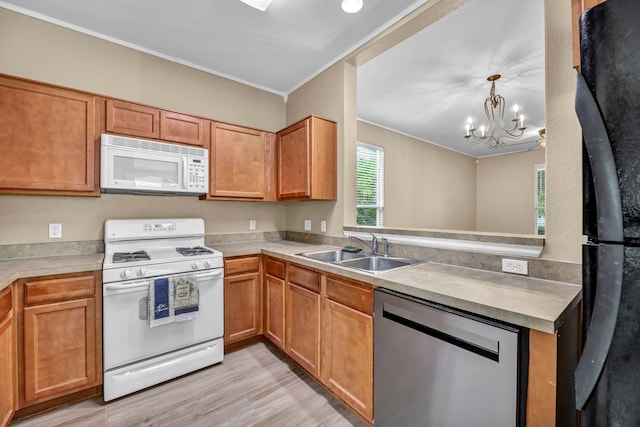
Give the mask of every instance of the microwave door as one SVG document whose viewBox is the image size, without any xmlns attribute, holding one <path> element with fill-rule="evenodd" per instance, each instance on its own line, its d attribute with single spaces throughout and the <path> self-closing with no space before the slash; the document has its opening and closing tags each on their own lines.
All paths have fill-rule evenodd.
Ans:
<svg viewBox="0 0 640 427">
<path fill-rule="evenodd" d="M 116 148 L 110 148 L 108 155 L 108 161 L 106 183 L 102 187 L 122 190 L 176 192 L 186 191 L 187 187 L 184 175 L 185 168 L 183 156 L 176 156 L 160 153 L 140 152 L 136 150 L 131 150 Z"/>
</svg>

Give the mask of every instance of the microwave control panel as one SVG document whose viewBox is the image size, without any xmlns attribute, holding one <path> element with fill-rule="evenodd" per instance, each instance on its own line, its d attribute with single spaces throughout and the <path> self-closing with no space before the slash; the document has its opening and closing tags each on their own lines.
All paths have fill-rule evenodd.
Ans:
<svg viewBox="0 0 640 427">
<path fill-rule="evenodd" d="M 196 191 L 204 193 L 208 193 L 208 159 L 200 157 L 200 158 L 189 157 L 187 162 L 188 172 L 188 191 Z"/>
</svg>

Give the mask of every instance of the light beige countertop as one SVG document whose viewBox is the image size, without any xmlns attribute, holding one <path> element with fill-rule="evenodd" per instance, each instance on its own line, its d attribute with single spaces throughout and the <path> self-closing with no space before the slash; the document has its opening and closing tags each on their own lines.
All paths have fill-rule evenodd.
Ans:
<svg viewBox="0 0 640 427">
<path fill-rule="evenodd" d="M 103 258 L 104 254 L 100 253 L 99 254 L 45 257 L 23 258 L 13 258 L 0 260 L 0 291 L 7 287 L 17 279 L 49 275 L 74 273 L 78 272 L 102 270 Z"/>
<path fill-rule="evenodd" d="M 567 283 L 531 278 L 527 277 L 429 262 L 383 273 L 373 274 L 315 260 L 297 255 L 304 252 L 336 248 L 330 246 L 314 245 L 285 241 L 269 241 L 267 242 L 251 242 L 211 245 L 215 249 L 222 251 L 225 257 L 255 254 L 265 254 L 335 274 L 373 284 L 381 287 L 491 318 L 549 333 L 555 332 L 562 324 L 565 318 L 581 299 L 581 286 Z"/>
</svg>

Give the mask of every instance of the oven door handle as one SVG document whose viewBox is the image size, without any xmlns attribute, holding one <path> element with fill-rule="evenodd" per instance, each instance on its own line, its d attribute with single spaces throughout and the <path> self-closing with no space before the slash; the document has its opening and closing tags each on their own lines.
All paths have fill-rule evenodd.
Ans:
<svg viewBox="0 0 640 427">
<path fill-rule="evenodd" d="M 130 282 L 123 284 L 116 283 L 106 284 L 105 286 L 105 290 L 117 291 L 122 290 L 129 290 L 129 291 L 141 288 L 149 289 L 150 281 L 148 280 L 144 281 Z"/>
<path fill-rule="evenodd" d="M 223 269 L 219 269 L 217 270 L 212 272 L 200 273 L 196 273 L 195 275 L 197 280 L 207 279 L 210 278 L 218 277 L 223 275 Z"/>
</svg>

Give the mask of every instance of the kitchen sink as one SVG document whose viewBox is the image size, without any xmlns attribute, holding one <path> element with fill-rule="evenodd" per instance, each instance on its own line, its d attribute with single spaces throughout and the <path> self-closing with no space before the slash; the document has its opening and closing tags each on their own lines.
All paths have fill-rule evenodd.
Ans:
<svg viewBox="0 0 640 427">
<path fill-rule="evenodd" d="M 372 256 L 371 256 L 345 261 L 340 263 L 341 266 L 364 270 L 370 272 L 380 272 L 395 269 L 402 267 L 421 263 L 420 261 L 412 259 L 395 257 Z"/>
<path fill-rule="evenodd" d="M 363 252 L 358 252 L 356 253 L 344 251 L 339 249 L 335 250 L 331 250 L 312 252 L 303 253 L 299 254 L 299 255 L 321 261 L 332 263 L 340 262 L 345 260 L 349 260 L 361 258 L 366 256 L 367 254 Z"/>
<path fill-rule="evenodd" d="M 334 250 L 330 250 L 301 253 L 298 255 L 324 262 L 335 264 L 345 267 L 361 270 L 374 274 L 394 270 L 399 268 L 422 263 L 422 261 L 408 258 L 396 257 L 387 257 L 380 255 L 363 252 L 356 253 L 343 251 L 339 249 Z"/>
</svg>

